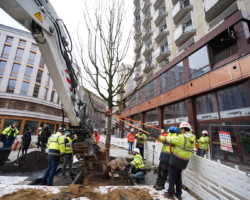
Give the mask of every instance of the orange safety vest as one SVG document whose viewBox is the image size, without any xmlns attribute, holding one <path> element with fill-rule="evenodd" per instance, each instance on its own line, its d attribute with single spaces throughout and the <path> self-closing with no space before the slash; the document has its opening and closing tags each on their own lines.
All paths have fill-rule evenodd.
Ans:
<svg viewBox="0 0 250 200">
<path fill-rule="evenodd" d="M 134 142 L 135 134 L 134 134 L 130 132 L 129 132 L 127 136 L 127 140 L 130 142 Z"/>
</svg>

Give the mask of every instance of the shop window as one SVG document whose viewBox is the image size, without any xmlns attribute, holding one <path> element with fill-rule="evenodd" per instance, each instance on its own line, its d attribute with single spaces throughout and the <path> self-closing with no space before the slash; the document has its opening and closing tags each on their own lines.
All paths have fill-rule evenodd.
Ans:
<svg viewBox="0 0 250 200">
<path fill-rule="evenodd" d="M 20 64 L 14 63 L 12 69 L 10 76 L 13 77 L 17 77 L 19 72 L 20 66 Z"/>
<path fill-rule="evenodd" d="M 161 93 L 165 92 L 175 87 L 184 83 L 184 71 L 183 62 L 181 62 L 179 63 L 164 73 L 160 76 L 161 86 Z"/>
<path fill-rule="evenodd" d="M 24 131 L 26 131 L 28 127 L 29 128 L 30 128 L 32 132 L 31 131 L 32 135 L 36 135 L 36 133 L 38 122 L 36 121 L 25 121 Z"/>
<path fill-rule="evenodd" d="M 239 126 L 238 125 L 240 139 L 241 147 L 242 145 L 243 158 L 245 162 L 250 163 L 250 120 L 246 121 L 242 121 L 242 120 L 238 122 Z"/>
<path fill-rule="evenodd" d="M 29 86 L 29 83 L 27 82 L 23 82 L 21 88 L 20 94 L 23 95 L 27 95 Z"/>
<path fill-rule="evenodd" d="M 52 91 L 51 93 L 51 97 L 50 101 L 53 102 L 54 102 L 55 92 L 56 91 Z"/>
<path fill-rule="evenodd" d="M 12 125 L 14 123 L 12 122 L 17 122 L 18 123 L 17 128 L 20 132 L 20 128 L 21 126 L 22 120 L 12 119 L 5 119 L 4 122 L 4 129 Z"/>
<path fill-rule="evenodd" d="M 31 45 L 31 49 L 32 51 L 36 51 L 37 49 L 37 45 L 32 43 Z"/>
<path fill-rule="evenodd" d="M 145 123 L 151 125 L 156 126 L 154 125 L 159 125 L 158 118 L 158 113 L 156 109 L 154 110 L 153 110 L 146 112 L 145 117 Z"/>
<path fill-rule="evenodd" d="M 235 86 L 224 89 L 217 92 L 219 103 L 220 112 L 221 118 L 226 118 L 244 116 L 250 116 L 250 100 L 247 94 L 247 89 L 245 85 L 244 84 L 240 84 Z"/>
<path fill-rule="evenodd" d="M 188 121 L 187 107 L 186 102 L 183 101 L 183 102 L 178 103 L 174 104 L 175 115 L 175 119 L 176 123 L 180 123 L 186 121 Z"/>
<path fill-rule="evenodd" d="M 4 42 L 12 44 L 14 39 L 13 37 L 9 36 L 7 36 L 6 39 L 6 41 Z"/>
<path fill-rule="evenodd" d="M 24 40 L 19 40 L 18 46 L 21 47 L 25 47 L 26 43 L 26 41 Z"/>
<path fill-rule="evenodd" d="M 213 63 L 214 64 L 235 54 L 238 52 L 238 49 L 236 40 L 233 29 L 228 29 L 219 35 L 209 43 L 209 45 L 211 49 L 212 56 L 211 56 Z"/>
<path fill-rule="evenodd" d="M 0 75 L 3 75 L 5 70 L 6 65 L 6 61 L 4 61 L 0 60 Z"/>
<path fill-rule="evenodd" d="M 5 45 L 4 46 L 1 56 L 3 58 L 8 58 L 10 52 L 11 46 Z"/>
<path fill-rule="evenodd" d="M 224 151 L 221 150 L 220 145 L 219 133 L 220 129 L 220 124 L 213 124 L 209 126 L 210 130 L 209 128 L 210 133 L 208 133 L 212 136 L 210 136 L 212 147 L 211 145 L 211 150 L 212 158 L 219 159 L 224 159 Z"/>
<path fill-rule="evenodd" d="M 21 61 L 23 54 L 24 50 L 23 49 L 19 49 L 18 47 L 15 57 L 16 62 L 17 61 Z"/>
<path fill-rule="evenodd" d="M 209 71 L 210 71 L 209 60 L 207 49 L 207 46 L 205 46 L 203 47 L 194 53 L 192 54 L 188 57 L 189 63 L 190 77 L 191 79 L 203 74 Z M 201 58 L 203 59 L 200 59 Z"/>
<path fill-rule="evenodd" d="M 169 106 L 165 106 L 164 109 L 164 124 L 174 124 L 175 122 L 175 117 L 174 112 L 175 114 L 174 107 L 173 105 L 167 105 Z"/>
<path fill-rule="evenodd" d="M 206 95 L 200 96 L 195 99 L 195 103 L 197 115 L 197 120 L 208 120 L 217 119 L 219 118 L 217 106 L 215 94 L 213 92 L 212 94 L 208 94 Z"/>
<path fill-rule="evenodd" d="M 43 72 L 42 70 L 38 70 L 36 80 L 37 83 L 41 83 Z"/>
<path fill-rule="evenodd" d="M 49 86 L 50 80 L 51 78 L 49 74 L 47 74 L 47 78 L 45 82 L 45 85 L 48 86 Z"/>
<path fill-rule="evenodd" d="M 40 85 L 38 85 L 36 84 L 34 88 L 33 95 L 33 97 L 38 97 L 39 93 Z"/>
<path fill-rule="evenodd" d="M 45 63 L 43 58 L 41 57 L 39 65 L 39 68 L 44 69 L 44 65 Z"/>
<path fill-rule="evenodd" d="M 141 115 L 139 114 L 135 115 L 134 115 L 130 118 L 136 121 L 141 122 Z M 141 124 L 136 122 L 130 122 L 133 124 L 138 127 L 141 127 Z"/>
<path fill-rule="evenodd" d="M 28 62 L 27 63 L 31 65 L 34 65 L 34 63 L 36 55 L 34 52 L 29 52 Z"/>
<path fill-rule="evenodd" d="M 10 79 L 9 80 L 6 92 L 9 93 L 14 93 L 16 82 L 16 80 Z"/>
<path fill-rule="evenodd" d="M 29 80 L 30 80 L 33 68 L 29 66 L 26 66 L 24 74 L 24 79 Z"/>
</svg>

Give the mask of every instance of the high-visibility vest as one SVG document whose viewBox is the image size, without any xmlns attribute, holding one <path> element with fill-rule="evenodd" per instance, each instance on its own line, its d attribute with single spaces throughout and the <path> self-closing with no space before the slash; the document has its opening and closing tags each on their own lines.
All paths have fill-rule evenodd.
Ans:
<svg viewBox="0 0 250 200">
<path fill-rule="evenodd" d="M 145 134 L 143 133 L 144 134 L 137 133 L 135 137 L 137 138 L 137 143 L 143 143 L 144 144 L 147 138 Z"/>
<path fill-rule="evenodd" d="M 174 133 L 170 133 L 166 136 L 161 136 L 157 139 L 161 142 L 162 142 L 163 146 L 162 144 L 162 150 L 160 151 L 170 154 L 170 145 L 167 141 L 167 138 L 172 137 L 174 137 L 178 134 Z"/>
<path fill-rule="evenodd" d="M 207 151 L 208 149 L 209 141 L 209 137 L 207 136 L 203 136 L 199 138 L 201 139 L 198 140 L 198 142 L 199 147 L 197 148 L 202 149 Z"/>
<path fill-rule="evenodd" d="M 10 127 L 5 128 L 3 132 L 2 130 L 2 134 L 5 135 L 9 136 L 13 130 L 12 127 L 13 126 L 8 126 Z M 18 136 L 19 132 L 17 128 L 14 128 L 14 132 L 13 133 L 15 138 L 17 134 Z"/>
<path fill-rule="evenodd" d="M 136 169 L 140 169 L 144 167 L 145 166 L 141 155 L 137 153 L 133 158 L 134 158 L 132 162 L 131 160 L 131 165 L 133 165 Z"/>
<path fill-rule="evenodd" d="M 64 139 L 69 141 L 66 143 L 65 152 L 66 154 L 70 154 L 74 152 L 73 151 L 72 145 L 73 139 L 69 138 L 71 137 L 67 137 Z"/>
<path fill-rule="evenodd" d="M 173 155 L 174 155 L 179 158 L 185 160 L 190 160 L 188 159 L 192 156 L 192 152 L 196 142 L 195 139 L 196 139 L 195 135 L 194 135 L 190 132 L 184 132 L 186 133 L 179 134 L 179 135 L 175 137 L 171 137 L 167 138 L 168 142 L 174 145 L 175 145 L 173 151 Z"/>
<path fill-rule="evenodd" d="M 42 133 L 42 130 L 40 130 L 38 134 L 39 135 L 43 134 Z"/>
<path fill-rule="evenodd" d="M 48 154 L 51 155 L 61 156 L 59 155 L 65 153 L 65 144 L 64 137 L 60 134 L 62 133 L 58 132 L 57 133 L 53 135 L 48 139 L 48 143 L 47 145 L 49 150 Z"/>
<path fill-rule="evenodd" d="M 135 134 L 134 134 L 130 132 L 129 132 L 127 136 L 127 140 L 130 142 L 134 142 Z"/>
</svg>

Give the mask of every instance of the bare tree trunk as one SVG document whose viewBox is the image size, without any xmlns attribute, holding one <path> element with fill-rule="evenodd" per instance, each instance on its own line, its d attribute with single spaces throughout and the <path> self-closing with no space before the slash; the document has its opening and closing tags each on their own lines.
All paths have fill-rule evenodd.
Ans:
<svg viewBox="0 0 250 200">
<path fill-rule="evenodd" d="M 105 144 L 105 148 L 107 148 L 110 153 L 111 136 L 112 132 L 112 116 L 110 115 L 108 115 L 107 119 L 108 117 L 107 126 L 106 139 Z M 109 153 L 108 154 L 109 156 Z"/>
</svg>

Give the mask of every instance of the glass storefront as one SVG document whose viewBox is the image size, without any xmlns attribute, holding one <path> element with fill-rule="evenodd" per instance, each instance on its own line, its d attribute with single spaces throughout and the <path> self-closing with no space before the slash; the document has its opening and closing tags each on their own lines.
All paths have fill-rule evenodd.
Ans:
<svg viewBox="0 0 250 200">
<path fill-rule="evenodd" d="M 36 121 L 25 121 L 24 131 L 26 131 L 28 127 L 31 128 L 32 132 L 32 135 L 36 135 L 37 134 L 36 131 L 38 127 L 36 126 L 38 126 L 38 122 Z"/>
</svg>

